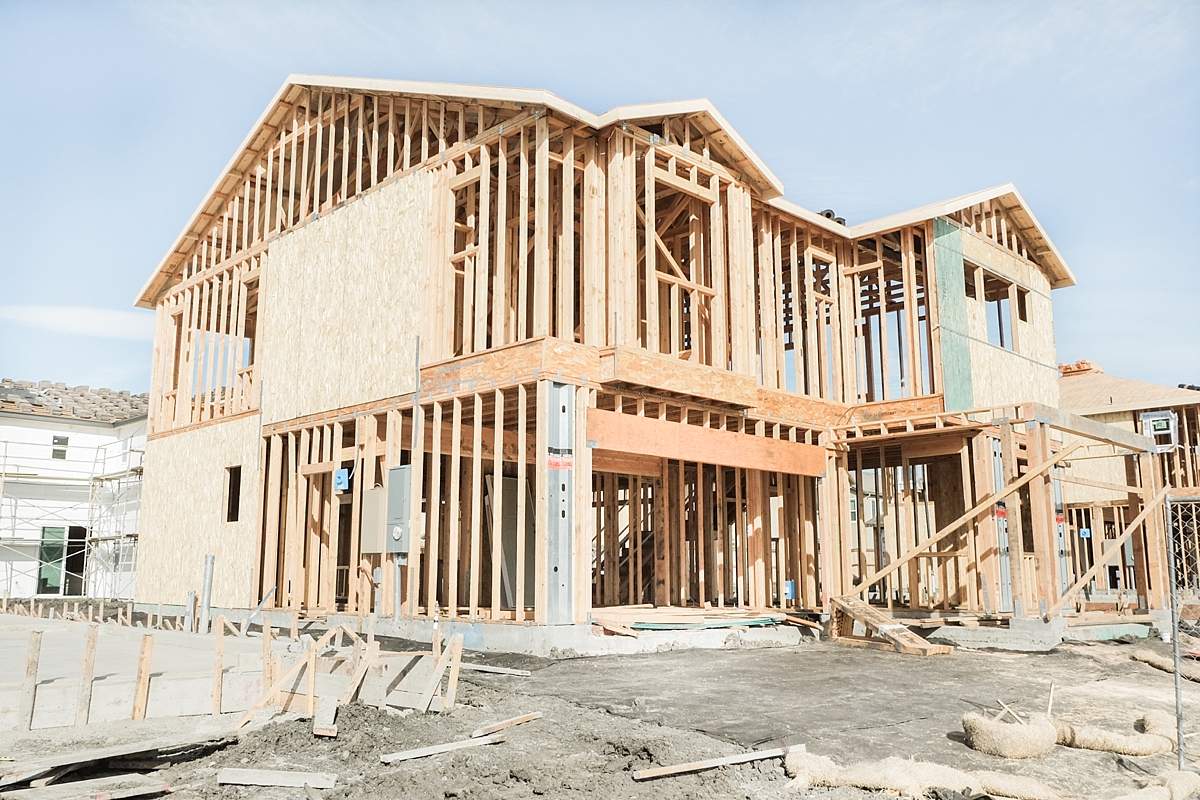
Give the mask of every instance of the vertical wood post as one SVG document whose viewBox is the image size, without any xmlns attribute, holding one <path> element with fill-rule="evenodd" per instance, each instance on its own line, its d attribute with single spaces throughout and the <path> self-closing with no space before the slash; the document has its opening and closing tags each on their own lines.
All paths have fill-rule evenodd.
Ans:
<svg viewBox="0 0 1200 800">
<path fill-rule="evenodd" d="M 219 717 L 222 712 L 222 699 L 224 663 L 223 642 L 226 622 L 224 616 L 218 616 L 215 621 L 214 640 L 214 674 L 212 698 L 213 702 L 212 714 Z"/>
<path fill-rule="evenodd" d="M 34 710 L 39 663 L 43 631 L 37 630 L 30 632 L 27 650 L 25 677 L 22 689 L 18 718 L 18 730 L 27 731 L 31 729 Z"/>
<path fill-rule="evenodd" d="M 145 716 L 148 700 L 152 656 L 154 641 L 154 634 L 143 634 L 139 658 L 132 716 L 132 720 L 143 720 Z"/>
<path fill-rule="evenodd" d="M 97 623 L 90 623 L 86 634 L 84 652 L 77 698 L 75 725 L 80 726 L 86 725 L 89 720 L 94 672 L 95 654 L 99 627 Z"/>
</svg>

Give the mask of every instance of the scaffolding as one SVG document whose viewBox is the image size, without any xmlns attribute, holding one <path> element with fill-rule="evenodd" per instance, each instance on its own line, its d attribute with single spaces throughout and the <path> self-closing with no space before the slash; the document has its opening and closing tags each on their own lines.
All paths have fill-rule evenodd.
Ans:
<svg viewBox="0 0 1200 800">
<path fill-rule="evenodd" d="M 144 450 L 134 447 L 132 437 L 93 446 L 79 445 L 63 446 L 0 440 L 0 590 L 7 596 L 79 596 L 127 600 L 133 597 Z"/>
</svg>

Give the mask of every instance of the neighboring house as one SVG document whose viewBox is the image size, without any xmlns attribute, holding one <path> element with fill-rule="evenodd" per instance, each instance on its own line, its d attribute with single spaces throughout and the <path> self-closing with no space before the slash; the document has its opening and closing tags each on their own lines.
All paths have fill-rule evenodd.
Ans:
<svg viewBox="0 0 1200 800">
<path fill-rule="evenodd" d="M 584 625 L 595 607 L 644 604 L 829 610 L 829 597 L 862 593 L 899 614 L 1067 612 L 1083 578 L 1061 554 L 1057 473 L 1067 434 L 1122 448 L 1105 456 L 1123 463 L 1148 459 L 1149 439 L 1060 411 L 1051 294 L 1076 280 L 1025 201 L 1011 184 L 852 226 L 784 200 L 782 183 L 711 104 L 703 100 L 620 107 L 598 115 L 542 90 L 293 75 L 286 81 L 143 287 L 135 302 L 157 312 L 137 601 L 176 604 L 203 585 L 206 555 L 215 555 L 211 601 L 219 608 L 396 614 L 406 635 L 445 617 L 506 625 Z M 1150 523 L 1151 553 L 1136 563 L 1140 606 L 1161 608 L 1161 530 Z"/>
<path fill-rule="evenodd" d="M 1200 595 L 1200 526 L 1195 503 L 1182 502 L 1200 497 L 1200 388 L 1193 386 L 1170 387 L 1106 374 L 1103 368 L 1089 361 L 1060 365 L 1059 391 L 1063 408 L 1102 423 L 1156 439 L 1162 445 L 1156 459 L 1160 473 L 1180 505 L 1175 506 L 1175 524 L 1180 585 Z M 1106 548 L 1137 510 L 1131 507 L 1129 494 L 1112 488 L 1136 482 L 1140 476 L 1121 463 L 1109 459 L 1078 463 L 1076 471 L 1091 481 L 1093 485 L 1066 485 L 1064 492 L 1074 556 L 1085 567 L 1091 564 L 1099 548 Z M 1096 587 L 1101 592 L 1128 591 L 1132 584 L 1135 541 L 1126 542 L 1121 565 L 1111 564 L 1098 577 Z"/>
<path fill-rule="evenodd" d="M 133 597 L 141 487 L 141 463 L 145 445 L 147 396 L 81 386 L 69 387 L 61 383 L 0 380 L 0 589 L 10 597 L 46 596 Z"/>
</svg>

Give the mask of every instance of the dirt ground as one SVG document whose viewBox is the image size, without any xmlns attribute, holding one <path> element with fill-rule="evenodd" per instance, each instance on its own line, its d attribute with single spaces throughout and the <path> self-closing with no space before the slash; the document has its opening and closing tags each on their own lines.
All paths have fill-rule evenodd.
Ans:
<svg viewBox="0 0 1200 800">
<path fill-rule="evenodd" d="M 931 761 L 966 770 L 986 769 L 1033 776 L 1061 789 L 1066 796 L 1104 800 L 1136 790 L 1144 780 L 1174 768 L 1174 754 L 1134 759 L 1061 747 L 1045 757 L 1016 763 L 974 752 L 961 743 L 961 714 L 1002 701 L 1026 713 L 1045 709 L 1051 682 L 1056 685 L 1054 711 L 1062 719 L 1128 733 L 1143 710 L 1173 710 L 1173 677 L 1128 658 L 1138 644 L 1063 645 L 1049 653 L 1032 655 L 960 650 L 946 657 L 923 658 L 822 643 L 782 649 L 699 651 L 548 661 L 516 656 L 477 656 L 470 659 L 531 669 L 529 678 L 465 672 L 459 688 L 459 708 L 444 716 L 378 710 L 356 704 L 339 711 L 337 739 L 314 738 L 310 721 L 284 715 L 225 747 L 160 771 L 182 798 L 305 798 L 304 789 L 217 786 L 216 771 L 224 767 L 336 772 L 338 788 L 319 792 L 325 798 L 528 798 L 533 797 L 776 798 L 855 800 L 880 796 L 854 789 L 790 791 L 779 759 L 639 783 L 632 780 L 632 770 L 743 752 L 748 748 L 800 744 L 842 763 L 896 756 Z M 165 734 L 172 720 L 147 722 L 0 736 L 0 754 L 14 758 Z M 380 754 L 462 739 L 482 725 L 538 710 L 543 718 L 510 730 L 505 742 L 392 765 L 381 764 Z M 1198 721 L 1187 728 L 1200 730 L 1200 686 L 1186 683 L 1185 706 Z M 233 722 L 230 714 L 225 720 L 190 718 L 174 722 L 190 730 L 212 729 Z"/>
</svg>

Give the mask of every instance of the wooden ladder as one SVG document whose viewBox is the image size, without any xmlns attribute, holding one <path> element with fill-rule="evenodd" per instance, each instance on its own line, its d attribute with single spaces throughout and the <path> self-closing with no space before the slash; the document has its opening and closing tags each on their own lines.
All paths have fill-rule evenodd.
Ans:
<svg viewBox="0 0 1200 800">
<path fill-rule="evenodd" d="M 857 597 L 830 597 L 832 612 L 831 638 L 846 644 L 894 651 L 905 654 L 920 655 L 931 655 L 948 654 L 954 650 L 953 646 L 932 644 L 911 631 L 903 624 Z M 866 637 L 853 635 L 855 621 L 863 623 L 867 633 Z"/>
</svg>

